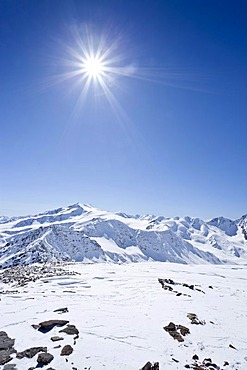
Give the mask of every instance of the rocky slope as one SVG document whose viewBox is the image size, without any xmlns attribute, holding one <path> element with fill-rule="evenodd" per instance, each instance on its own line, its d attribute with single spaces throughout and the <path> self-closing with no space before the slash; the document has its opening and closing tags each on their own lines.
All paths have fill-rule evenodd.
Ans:
<svg viewBox="0 0 247 370">
<path fill-rule="evenodd" d="M 122 213 L 113 213 L 100 210 L 87 205 L 74 204 L 65 208 L 60 208 L 32 216 L 8 218 L 0 216 L 0 267 L 4 268 L 19 265 L 25 265 L 40 262 L 74 261 L 93 262 L 112 262 L 165 261 L 185 264 L 190 263 L 211 263 L 215 264 L 228 263 L 247 263 L 247 215 L 235 221 L 220 217 L 206 222 L 198 218 L 184 217 L 167 218 L 162 216 L 150 216 L 129 215 Z"/>
</svg>

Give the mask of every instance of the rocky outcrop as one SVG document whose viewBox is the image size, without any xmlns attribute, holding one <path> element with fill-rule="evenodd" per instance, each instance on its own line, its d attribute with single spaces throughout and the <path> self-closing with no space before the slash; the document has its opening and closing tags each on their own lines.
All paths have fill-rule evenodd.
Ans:
<svg viewBox="0 0 247 370">
<path fill-rule="evenodd" d="M 0 365 L 3 365 L 12 360 L 12 358 L 11 354 L 15 353 L 17 351 L 13 348 L 15 341 L 15 340 L 8 337 L 7 333 L 3 331 L 0 331 Z"/>
</svg>

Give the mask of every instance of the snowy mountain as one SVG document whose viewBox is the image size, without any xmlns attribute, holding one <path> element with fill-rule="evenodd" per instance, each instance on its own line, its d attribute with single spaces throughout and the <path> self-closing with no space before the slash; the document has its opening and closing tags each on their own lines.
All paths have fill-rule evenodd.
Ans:
<svg viewBox="0 0 247 370">
<path fill-rule="evenodd" d="M 128 215 L 121 212 L 115 213 L 103 211 L 88 205 L 75 204 L 64 208 L 60 208 L 32 216 L 10 218 L 6 217 L 0 217 L 0 267 L 2 268 L 18 265 L 24 265 L 38 262 L 57 261 L 110 262 L 120 263 L 124 262 L 157 261 L 175 262 L 184 264 L 193 263 L 209 263 L 218 264 L 227 263 L 238 264 L 247 262 L 247 214 L 236 221 L 220 217 L 208 221 L 204 221 L 198 218 L 184 217 L 167 218 L 162 216 L 152 216 Z"/>
</svg>

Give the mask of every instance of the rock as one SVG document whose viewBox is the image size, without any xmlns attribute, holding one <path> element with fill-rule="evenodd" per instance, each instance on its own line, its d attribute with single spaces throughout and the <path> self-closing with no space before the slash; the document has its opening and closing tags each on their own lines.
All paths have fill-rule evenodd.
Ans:
<svg viewBox="0 0 247 370">
<path fill-rule="evenodd" d="M 13 348 L 14 342 L 15 344 L 15 339 L 13 339 L 9 338 L 6 332 L 2 331 L 0 331 L 0 365 L 3 365 L 12 360 L 11 354 L 16 352 L 17 351 Z"/>
<path fill-rule="evenodd" d="M 235 347 L 231 344 L 229 344 L 229 347 L 233 349 L 236 349 L 236 347 Z"/>
<path fill-rule="evenodd" d="M 13 347 L 15 342 L 15 339 L 13 339 L 9 338 L 6 332 L 2 331 L 0 331 L 0 350 L 5 350 L 9 349 Z"/>
<path fill-rule="evenodd" d="M 74 335 L 74 334 L 78 335 L 79 333 L 79 332 L 75 325 L 67 325 L 67 327 L 59 331 L 59 332 L 63 332 L 69 335 Z"/>
<path fill-rule="evenodd" d="M 32 324 L 31 326 L 36 330 L 39 329 L 40 326 L 36 324 Z"/>
<path fill-rule="evenodd" d="M 192 359 L 195 360 L 199 360 L 198 354 L 197 356 L 196 354 L 192 356 Z"/>
<path fill-rule="evenodd" d="M 183 367 L 187 368 L 190 368 L 190 365 L 187 364 Z"/>
<path fill-rule="evenodd" d="M 63 313 L 69 312 L 67 307 L 63 308 L 61 308 L 54 310 L 54 312 Z"/>
<path fill-rule="evenodd" d="M 54 356 L 52 354 L 48 353 L 40 353 L 38 356 L 37 360 L 38 364 L 42 365 L 46 365 L 50 363 L 54 358 Z"/>
<path fill-rule="evenodd" d="M 10 354 L 8 350 L 3 350 L 1 351 L 0 352 L 0 365 L 3 365 L 12 360 L 12 356 L 11 358 Z"/>
<path fill-rule="evenodd" d="M 159 370 L 159 364 L 158 362 L 154 363 L 154 365 L 151 364 L 151 362 L 147 362 L 144 366 L 144 367 L 141 368 L 141 370 Z"/>
<path fill-rule="evenodd" d="M 180 361 L 174 358 L 172 358 L 173 361 L 177 363 Z"/>
<path fill-rule="evenodd" d="M 179 334 L 176 330 L 175 332 L 169 332 L 169 333 L 173 338 L 174 339 L 178 341 L 179 342 L 183 342 L 184 340 L 180 333 Z"/>
<path fill-rule="evenodd" d="M 64 338 L 59 336 L 54 336 L 50 338 L 53 342 L 57 341 L 64 340 Z"/>
<path fill-rule="evenodd" d="M 66 356 L 70 355 L 73 351 L 73 349 L 70 345 L 66 345 L 62 348 L 61 353 L 60 355 L 62 356 Z"/>
<path fill-rule="evenodd" d="M 184 336 L 191 333 L 190 332 L 189 329 L 182 325 L 177 325 L 177 326 L 172 322 L 170 322 L 165 328 L 164 326 L 164 330 L 168 332 L 174 339 L 180 341 L 178 342 L 182 342 L 184 341 L 183 336 Z M 180 330 L 180 333 L 177 331 Z"/>
<path fill-rule="evenodd" d="M 188 313 L 187 316 L 190 320 L 191 322 L 191 324 L 201 325 L 205 325 L 205 321 L 199 320 L 196 314 L 194 313 Z"/>
<path fill-rule="evenodd" d="M 206 363 L 212 363 L 212 362 L 211 358 L 206 358 L 203 360 L 203 364 L 204 363 L 208 362 Z"/>
<path fill-rule="evenodd" d="M 47 321 L 46 321 L 39 323 L 39 328 L 38 330 L 44 333 L 48 332 L 49 331 L 55 326 L 63 326 L 69 323 L 69 321 L 67 320 L 49 320 Z"/>
<path fill-rule="evenodd" d="M 25 357 L 30 358 L 34 357 L 38 352 L 47 352 L 47 347 L 33 347 L 28 349 L 27 349 L 21 352 L 18 352 L 16 356 L 19 359 L 21 359 Z"/>
<path fill-rule="evenodd" d="M 176 331 L 176 325 L 172 322 L 170 322 L 165 328 L 164 326 L 164 330 L 168 332 L 172 331 Z"/>
<path fill-rule="evenodd" d="M 180 331 L 181 335 L 186 336 L 184 335 L 190 334 L 190 330 L 186 327 L 182 325 L 178 325 L 177 327 Z"/>
<path fill-rule="evenodd" d="M 228 361 L 224 361 L 223 367 L 224 366 L 230 365 L 229 364 L 229 362 Z"/>
<path fill-rule="evenodd" d="M 4 370 L 16 370 L 16 364 L 6 364 L 3 369 Z"/>
</svg>

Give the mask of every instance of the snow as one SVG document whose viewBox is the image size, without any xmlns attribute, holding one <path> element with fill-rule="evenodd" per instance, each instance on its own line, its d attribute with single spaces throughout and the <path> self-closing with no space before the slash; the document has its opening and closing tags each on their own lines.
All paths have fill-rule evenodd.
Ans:
<svg viewBox="0 0 247 370">
<path fill-rule="evenodd" d="M 235 221 L 220 217 L 207 222 L 198 218 L 186 217 L 167 218 L 163 216 L 144 215 L 129 215 L 119 212 L 115 213 L 100 210 L 89 205 L 82 205 L 78 203 L 64 208 L 60 208 L 32 216 L 8 218 L 0 217 L 0 267 L 6 267 L 18 264 L 25 264 L 50 261 L 91 261 L 95 262 L 110 261 L 117 263 L 122 262 L 132 262 L 153 260 L 158 261 L 167 261 L 185 264 L 189 263 L 238 264 L 247 262 L 247 228 L 246 215 Z"/>
<path fill-rule="evenodd" d="M 72 368 L 98 370 L 109 369 L 138 370 L 148 361 L 158 361 L 161 369 L 181 369 L 192 362 L 191 358 L 196 353 L 201 360 L 209 357 L 223 369 L 247 370 L 246 343 L 247 266 L 217 265 L 186 265 L 156 262 L 141 262 L 137 264 L 92 264 L 72 263 L 65 265 L 71 271 L 77 271 L 79 275 L 56 276 L 42 279 L 19 288 L 1 283 L 0 291 L 10 291 L 1 295 L 1 315 L 0 330 L 6 331 L 9 336 L 16 339 L 15 348 L 19 351 L 35 346 L 48 346 L 48 352 L 54 354 L 54 360 L 46 368 L 51 367 L 64 370 Z M 54 335 L 60 335 L 58 326 L 44 334 L 34 329 L 31 325 L 54 318 L 68 320 L 77 327 L 80 333 L 75 345 L 72 337 L 63 333 L 64 341 L 56 343 L 51 342 L 50 337 Z M 171 322 L 184 325 L 190 329 L 190 334 L 184 337 L 184 342 L 180 343 L 175 340 L 162 328 Z M 189 289 L 181 285 L 175 285 L 175 289 L 187 295 L 178 296 L 162 288 L 157 278 L 169 278 L 178 283 L 196 284 L 203 292 Z M 37 364 L 37 355 L 32 359 L 13 359 L 10 363 L 16 363 L 19 370 L 25 370 Z M 75 350 L 68 358 L 68 363 L 60 354 L 61 349 L 55 349 L 56 344 L 71 344 Z M 206 325 L 192 325 L 187 317 L 188 312 L 196 313 L 200 320 L 205 320 Z M 68 307 L 69 312 L 61 315 L 52 311 L 62 307 Z M 228 361 L 229 365 L 223 367 L 224 361 Z M 18 289 L 18 293 L 10 293 L 14 289 Z M 233 345 L 236 349 L 229 348 L 229 344 Z M 179 360 L 177 364 L 172 358 Z"/>
</svg>

